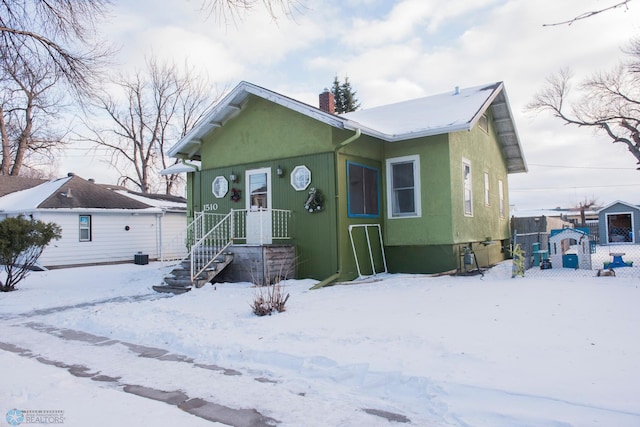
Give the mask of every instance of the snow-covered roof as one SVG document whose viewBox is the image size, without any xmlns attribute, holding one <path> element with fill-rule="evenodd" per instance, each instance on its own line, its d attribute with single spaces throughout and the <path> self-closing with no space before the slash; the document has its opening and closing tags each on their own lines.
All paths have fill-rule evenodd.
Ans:
<svg viewBox="0 0 640 427">
<path fill-rule="evenodd" d="M 117 193 L 141 202 L 147 205 L 160 208 L 186 210 L 186 201 L 181 198 L 173 196 L 155 195 L 147 195 L 140 193 L 136 193 L 126 190 L 113 190 Z"/>
<path fill-rule="evenodd" d="M 17 211 L 34 210 L 48 198 L 55 193 L 72 178 L 66 177 L 48 181 L 30 188 L 8 194 L 0 198 L 0 211 Z"/>
<path fill-rule="evenodd" d="M 167 175 L 199 171 L 201 167 L 201 162 L 194 160 L 188 162 L 186 161 L 180 162 L 160 171 L 160 174 L 164 176 Z"/>
<path fill-rule="evenodd" d="M 204 136 L 227 122 L 239 114 L 250 95 L 263 98 L 339 129 L 359 130 L 364 134 L 390 142 L 400 141 L 427 136 L 472 129 L 484 112 L 491 108 L 495 127 L 507 161 L 507 165 L 509 173 L 526 172 L 527 168 L 504 86 L 501 82 L 460 89 L 445 93 L 340 115 L 329 114 L 317 108 L 261 87 L 243 81 L 218 103 L 212 109 L 192 130 L 169 150 L 168 154 L 173 157 L 187 159 L 200 159 L 200 147 Z"/>
<path fill-rule="evenodd" d="M 548 217 L 571 217 L 580 216 L 580 209 L 570 208 L 564 209 L 556 208 L 554 209 L 526 209 L 522 210 L 518 209 L 514 209 L 511 211 L 511 215 L 518 218 L 539 217 L 543 216 Z M 585 216 L 592 216 L 597 215 L 598 211 L 590 209 L 585 211 Z"/>
<path fill-rule="evenodd" d="M 91 210 L 128 211 L 135 210 L 139 212 L 163 212 L 160 208 L 172 210 L 186 210 L 186 201 L 180 197 L 160 195 L 142 195 L 124 190 L 120 191 L 97 184 L 74 175 L 48 181 L 24 190 L 14 192 L 0 197 L 0 212 L 9 213 L 24 213 L 42 209 L 73 210 L 82 211 Z"/>
<path fill-rule="evenodd" d="M 486 108 L 485 104 L 495 97 L 494 93 L 501 84 L 495 83 L 490 85 L 479 86 L 406 101 L 348 113 L 341 116 L 372 130 L 387 140 L 399 140 L 463 130 L 469 130 Z"/>
<path fill-rule="evenodd" d="M 625 202 L 618 200 L 617 200 L 603 207 L 597 211 L 598 213 L 602 211 L 606 210 L 617 204 L 620 204 L 628 207 L 633 210 L 635 210 L 640 209 L 640 206 L 635 205 Z"/>
</svg>

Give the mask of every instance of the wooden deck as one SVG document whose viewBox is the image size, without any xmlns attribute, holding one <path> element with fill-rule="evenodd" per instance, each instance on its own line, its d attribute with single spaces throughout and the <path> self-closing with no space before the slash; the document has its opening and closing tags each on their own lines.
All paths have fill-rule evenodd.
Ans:
<svg viewBox="0 0 640 427">
<path fill-rule="evenodd" d="M 283 279 L 292 278 L 296 278 L 296 265 L 297 263 L 295 245 L 289 245 L 275 244 L 273 245 L 233 245 L 228 248 L 229 252 L 233 253 L 234 259 L 232 263 L 228 265 L 217 281 L 234 282 L 250 282 L 260 285 L 264 285 L 271 284 Z"/>
</svg>

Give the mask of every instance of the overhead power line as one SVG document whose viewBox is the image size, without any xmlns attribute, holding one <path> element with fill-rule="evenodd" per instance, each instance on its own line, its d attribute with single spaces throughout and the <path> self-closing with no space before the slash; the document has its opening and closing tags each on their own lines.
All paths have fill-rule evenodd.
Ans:
<svg viewBox="0 0 640 427">
<path fill-rule="evenodd" d="M 528 163 L 529 166 L 543 167 L 550 168 L 574 169 L 581 169 L 604 170 L 637 170 L 636 168 L 630 167 L 608 167 L 586 166 L 577 166 L 555 165 L 547 165 L 531 163 Z"/>
</svg>

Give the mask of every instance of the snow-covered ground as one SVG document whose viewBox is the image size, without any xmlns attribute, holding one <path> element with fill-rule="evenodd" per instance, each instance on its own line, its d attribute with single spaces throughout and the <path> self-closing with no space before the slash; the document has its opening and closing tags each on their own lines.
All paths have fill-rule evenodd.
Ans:
<svg viewBox="0 0 640 427">
<path fill-rule="evenodd" d="M 154 263 L 144 266 L 130 264 L 33 272 L 15 293 L 0 294 L 0 365 L 0 416 L 21 414 L 33 417 L 40 411 L 61 411 L 63 426 L 211 425 L 215 423 L 175 406 L 184 399 L 224 415 L 219 419 L 233 425 L 328 426 L 489 426 L 493 427 L 640 426 L 640 280 L 636 277 L 597 277 L 558 272 L 552 277 L 539 276 L 511 279 L 511 263 L 503 263 L 482 277 L 432 277 L 412 275 L 389 275 L 377 280 L 310 291 L 313 280 L 286 281 L 284 290 L 290 294 L 286 312 L 264 317 L 254 317 L 249 307 L 256 290 L 248 283 L 210 285 L 176 297 L 152 292 L 151 286 L 159 283 L 167 268 Z M 178 395 L 174 405 L 143 397 L 148 391 Z M 259 423 L 243 418 L 249 411 Z M 142 393 L 126 393 L 134 388 L 148 390 Z"/>
</svg>

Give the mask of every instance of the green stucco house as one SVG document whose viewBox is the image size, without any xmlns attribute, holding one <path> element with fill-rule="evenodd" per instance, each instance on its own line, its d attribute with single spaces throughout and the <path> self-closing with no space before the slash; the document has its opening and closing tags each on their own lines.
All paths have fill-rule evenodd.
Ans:
<svg viewBox="0 0 640 427">
<path fill-rule="evenodd" d="M 327 90 L 320 95 L 320 109 L 247 82 L 241 82 L 213 107 L 203 120 L 169 151 L 170 156 L 183 160 L 182 171 L 187 172 L 188 217 L 195 218 L 202 212 L 223 216 L 232 211 L 244 213 L 229 228 L 235 246 L 291 246 L 295 248 L 295 275 L 299 278 L 313 278 L 327 283 L 352 279 L 382 272 L 433 273 L 465 268 L 465 254 L 473 253 L 480 267 L 505 259 L 509 236 L 508 174 L 528 171 L 503 82 L 453 90 L 446 93 L 339 115 L 333 114 L 333 97 Z"/>
</svg>

